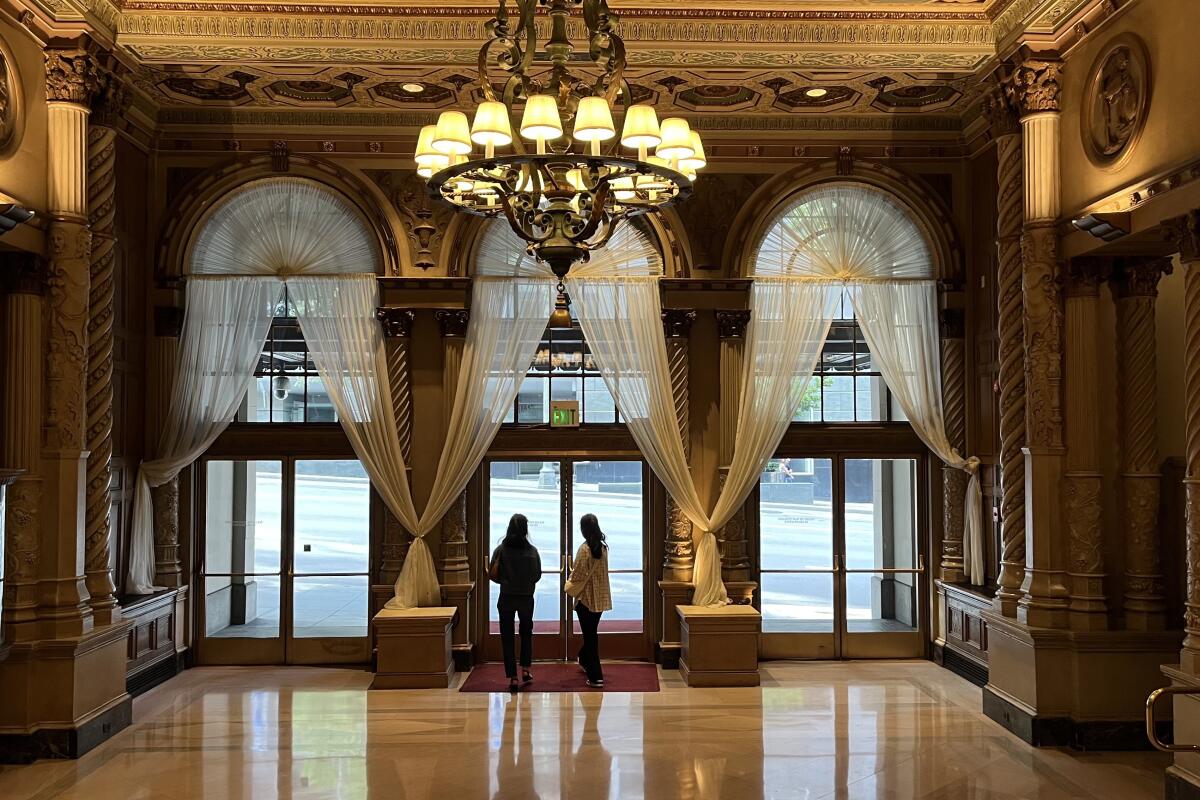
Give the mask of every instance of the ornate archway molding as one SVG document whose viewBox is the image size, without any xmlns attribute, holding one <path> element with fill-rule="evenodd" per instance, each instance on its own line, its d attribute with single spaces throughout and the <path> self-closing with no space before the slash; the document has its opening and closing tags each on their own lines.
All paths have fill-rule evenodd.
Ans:
<svg viewBox="0 0 1200 800">
<path fill-rule="evenodd" d="M 292 154 L 287 157 L 286 170 L 280 170 L 279 157 L 264 153 L 232 160 L 207 171 L 190 182 L 169 208 L 161 227 L 156 255 L 155 280 L 161 287 L 174 288 L 186 274 L 186 259 L 191 246 L 209 213 L 226 195 L 244 185 L 259 180 L 282 177 L 309 179 L 341 195 L 360 213 L 377 240 L 384 276 L 400 275 L 406 267 L 411 268 L 412 256 L 398 214 L 381 190 L 364 175 L 343 165 L 315 156 Z"/>
</svg>

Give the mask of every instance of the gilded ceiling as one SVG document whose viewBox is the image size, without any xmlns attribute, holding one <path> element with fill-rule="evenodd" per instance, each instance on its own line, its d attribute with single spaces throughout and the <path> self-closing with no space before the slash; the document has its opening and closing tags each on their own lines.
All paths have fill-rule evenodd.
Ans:
<svg viewBox="0 0 1200 800">
<path fill-rule="evenodd" d="M 820 128 L 833 118 L 871 117 L 884 127 L 942 126 L 961 117 L 980 95 L 980 77 L 1020 35 L 1052 35 L 1093 7 L 1113 0 L 610 0 L 631 61 L 627 74 L 635 100 L 696 118 L 699 128 L 757 130 Z M 319 0 L 0 0 L 20 10 L 47 35 L 86 24 L 100 41 L 115 43 L 143 96 L 162 122 L 286 120 L 288 114 L 336 111 L 344 124 L 374 124 L 389 117 L 395 125 L 421 124 L 440 108 L 472 104 L 479 99 L 474 81 L 477 52 L 496 5 L 489 0 L 434 2 Z M 582 41 L 582 19 L 574 18 L 573 39 Z"/>
</svg>

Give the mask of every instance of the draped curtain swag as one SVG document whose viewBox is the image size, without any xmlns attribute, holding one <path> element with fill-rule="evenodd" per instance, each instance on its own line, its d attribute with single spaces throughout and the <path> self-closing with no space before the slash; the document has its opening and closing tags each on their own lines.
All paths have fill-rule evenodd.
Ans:
<svg viewBox="0 0 1200 800">
<path fill-rule="evenodd" d="M 960 455 L 946 436 L 942 395 L 936 288 L 927 241 L 906 211 L 888 194 L 866 185 L 838 182 L 808 190 L 787 206 L 763 237 L 753 262 L 756 298 L 765 278 L 803 284 L 845 287 L 876 367 L 920 439 L 944 462 L 971 475 L 964 510 L 964 557 L 970 582 L 979 586 L 984 580 L 981 490 L 978 475 L 979 459 Z M 748 333 L 747 352 L 754 353 L 757 346 Z"/>
</svg>

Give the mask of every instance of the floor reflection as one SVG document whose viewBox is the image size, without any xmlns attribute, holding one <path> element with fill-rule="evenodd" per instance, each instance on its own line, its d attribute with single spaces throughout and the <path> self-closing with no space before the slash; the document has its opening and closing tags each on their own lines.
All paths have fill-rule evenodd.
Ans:
<svg viewBox="0 0 1200 800">
<path fill-rule="evenodd" d="M 608 799 L 735 800 L 886 798 L 997 800 L 1010 798 L 1159 800 L 1167 758 L 1151 753 L 1084 753 L 1030 748 L 981 715 L 979 689 L 928 662 L 764 663 L 762 689 L 689 690 L 669 671 L 659 693 L 467 694 L 452 691 L 370 692 L 370 674 L 351 670 L 294 668 L 195 669 L 135 701 L 135 725 L 76 762 L 48 761 L 25 767 L 0 767 L 0 794 L 5 800 L 191 798 L 430 800 L 600 800 Z"/>
</svg>

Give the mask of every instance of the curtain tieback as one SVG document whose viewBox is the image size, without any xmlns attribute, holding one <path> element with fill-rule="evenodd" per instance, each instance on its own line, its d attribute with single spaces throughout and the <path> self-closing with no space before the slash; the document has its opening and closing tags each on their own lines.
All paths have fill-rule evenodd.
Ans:
<svg viewBox="0 0 1200 800">
<path fill-rule="evenodd" d="M 970 474 L 973 475 L 977 474 L 981 463 L 980 458 L 972 456 L 966 459 L 963 469 Z"/>
</svg>

